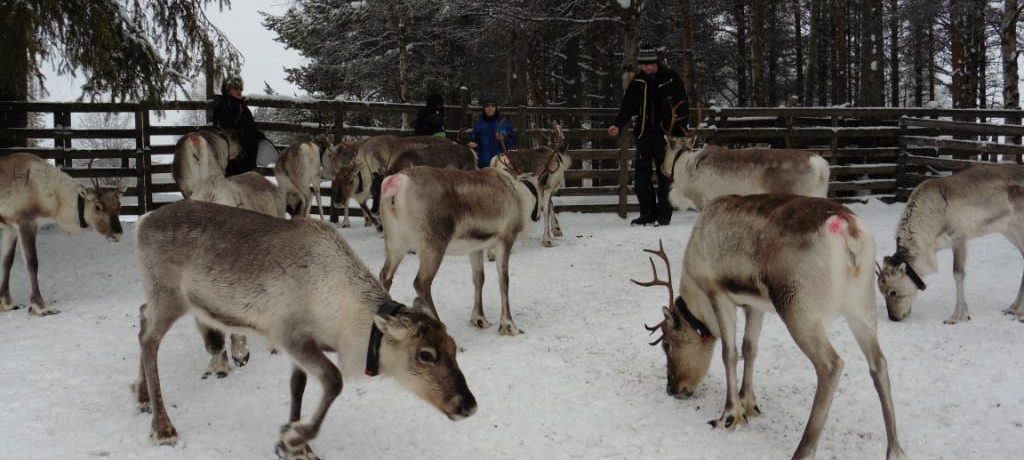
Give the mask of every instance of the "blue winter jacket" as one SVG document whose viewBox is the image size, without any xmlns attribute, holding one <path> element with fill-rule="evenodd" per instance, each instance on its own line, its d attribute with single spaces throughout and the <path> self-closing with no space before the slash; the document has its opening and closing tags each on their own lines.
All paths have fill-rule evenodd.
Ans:
<svg viewBox="0 0 1024 460">
<path fill-rule="evenodd" d="M 505 137 L 505 147 L 510 150 L 514 148 L 516 144 L 516 136 L 511 124 L 507 119 L 503 118 L 496 112 L 494 117 L 490 118 L 482 115 L 474 125 L 470 139 L 478 144 L 477 150 L 478 156 L 478 168 L 490 167 L 492 158 L 502 153 L 502 146 L 499 140 L 496 138 L 495 133 L 502 132 Z"/>
</svg>

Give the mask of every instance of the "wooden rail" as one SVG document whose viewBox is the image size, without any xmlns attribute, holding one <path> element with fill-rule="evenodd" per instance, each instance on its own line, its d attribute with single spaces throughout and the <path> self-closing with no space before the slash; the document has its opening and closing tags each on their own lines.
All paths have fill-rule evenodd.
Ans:
<svg viewBox="0 0 1024 460">
<path fill-rule="evenodd" d="M 832 164 L 830 194 L 838 199 L 855 199 L 867 196 L 899 198 L 920 180 L 978 163 L 974 161 L 943 157 L 970 158 L 1024 157 L 1024 146 L 990 141 L 1024 136 L 1024 126 L 973 122 L 961 120 L 1010 120 L 1024 118 L 1024 110 L 906 108 L 711 108 L 704 110 L 705 119 L 696 132 L 704 142 L 736 146 L 762 145 L 799 147 L 818 152 Z M 153 111 L 207 111 L 210 101 L 170 101 L 162 104 L 63 102 L 0 102 L 0 106 L 15 106 L 28 112 L 49 115 L 53 128 L 0 128 L 0 141 L 35 142 L 33 147 L 0 148 L 0 153 L 28 152 L 53 160 L 73 177 L 85 177 L 83 160 L 94 158 L 121 159 L 119 167 L 94 168 L 95 176 L 130 180 L 124 214 L 140 214 L 179 198 L 165 155 L 173 153 L 173 140 L 153 145 L 153 136 L 179 136 L 194 130 L 197 126 L 152 123 Z M 618 110 L 614 108 L 504 107 L 500 111 L 514 122 L 524 146 L 543 141 L 551 132 L 545 120 L 561 120 L 573 163 L 566 175 L 567 183 L 558 197 L 585 197 L 556 202 L 558 209 L 588 212 L 615 212 L 624 217 L 632 208 L 632 136 L 622 135 L 618 142 L 608 138 L 605 129 Z M 313 135 L 328 132 L 337 136 L 408 135 L 412 132 L 396 125 L 402 114 L 413 115 L 421 105 L 252 96 L 247 102 L 253 108 L 304 109 L 333 124 L 257 121 L 257 127 L 265 132 Z M 132 113 L 134 124 L 131 128 L 73 127 L 74 113 Z M 478 111 L 478 107 L 448 106 L 449 127 L 465 128 Z M 84 149 L 76 139 L 124 139 L 132 148 Z M 351 120 L 374 120 L 374 126 L 352 125 Z M 456 138 L 458 128 L 447 133 Z"/>
</svg>

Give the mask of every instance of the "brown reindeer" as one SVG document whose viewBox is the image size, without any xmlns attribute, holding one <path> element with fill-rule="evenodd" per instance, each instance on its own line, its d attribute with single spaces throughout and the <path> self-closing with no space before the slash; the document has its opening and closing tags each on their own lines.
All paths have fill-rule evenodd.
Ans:
<svg viewBox="0 0 1024 460">
<path fill-rule="evenodd" d="M 320 187 L 321 171 L 321 159 L 331 147 L 329 137 L 319 136 L 313 140 L 289 146 L 279 157 L 275 166 L 275 176 L 277 180 L 279 189 L 284 197 L 288 211 L 293 217 L 309 217 L 312 200 L 315 198 L 321 221 L 325 219 L 321 201 Z"/>
<path fill-rule="evenodd" d="M 228 161 L 237 157 L 241 149 L 240 141 L 234 131 L 211 128 L 205 128 L 198 131 L 187 134 L 181 137 L 176 144 L 172 168 L 172 177 L 185 198 L 189 198 L 198 183 L 212 177 L 224 177 Z"/>
<path fill-rule="evenodd" d="M 257 172 L 252 171 L 229 177 L 214 175 L 196 184 L 191 199 L 225 205 L 256 212 L 275 217 L 285 217 L 285 207 L 284 200 L 276 186 L 266 178 Z M 225 348 L 224 333 L 197 320 L 196 324 L 204 341 L 205 348 L 212 357 L 202 377 L 204 380 L 213 374 L 222 379 L 229 374 L 231 369 Z M 238 367 L 246 365 L 250 356 L 246 335 L 231 334 L 231 358 Z"/>
<path fill-rule="evenodd" d="M 471 324 L 482 329 L 490 327 L 482 309 L 483 255 L 485 250 L 493 246 L 496 253 L 502 309 L 499 331 L 500 335 L 516 335 L 520 332 L 512 320 L 508 297 L 508 263 L 512 246 L 517 237 L 544 213 L 546 204 L 539 196 L 537 176 L 531 175 L 516 178 L 506 172 L 492 168 L 476 171 L 466 171 L 417 166 L 386 178 L 382 186 L 382 219 L 384 228 L 386 259 L 379 278 L 388 290 L 398 267 L 408 251 L 415 250 L 421 261 L 414 283 L 417 294 L 415 305 L 438 317 L 431 293 L 431 286 L 445 253 L 469 254 L 473 270 L 474 302 Z"/>
<path fill-rule="evenodd" d="M 710 422 L 714 427 L 730 429 L 746 424 L 749 417 L 760 415 L 753 384 L 753 368 L 757 355 L 759 338 L 765 312 L 777 312 L 796 343 L 813 364 L 818 380 L 810 417 L 793 459 L 813 459 L 844 364 L 832 346 L 825 326 L 835 315 L 843 315 L 867 360 L 881 404 L 888 443 L 887 458 L 892 460 L 905 458 L 897 437 L 896 422 L 886 361 L 878 342 L 872 271 L 875 253 L 874 237 L 864 223 L 847 208 L 828 199 L 790 195 L 720 196 L 703 209 L 692 231 L 685 251 L 679 297 L 673 297 L 671 278 L 660 280 L 652 258 L 653 281 L 635 284 L 668 287 L 670 305 L 663 308 L 664 321 L 648 330 L 663 333 L 652 345 L 661 342 L 667 359 L 669 394 L 676 397 L 690 396 L 706 375 L 717 338 L 721 338 L 726 375 L 726 403 L 721 417 Z M 736 309 L 744 308 L 746 318 L 742 349 L 745 364 L 741 386 L 737 386 Z M 657 254 L 671 270 L 663 247 L 649 253 Z"/>
<path fill-rule="evenodd" d="M 0 258 L 3 264 L 3 278 L 0 287 L 0 311 L 7 311 L 21 307 L 13 305 L 9 287 L 10 277 L 15 254 L 15 246 L 19 241 L 31 283 L 30 314 L 42 316 L 59 313 L 58 310 L 47 308 L 39 289 L 37 273 L 39 264 L 36 248 L 36 238 L 39 221 L 52 219 L 64 230 L 73 234 L 83 234 L 89 227 L 112 241 L 117 241 L 123 232 L 119 218 L 120 197 L 125 191 L 125 187 L 111 188 L 100 187 L 95 177 L 91 188 L 83 187 L 72 178 L 45 160 L 30 154 L 16 153 L 0 157 L 0 229 L 3 235 L 0 245 Z"/>
<path fill-rule="evenodd" d="M 179 436 L 167 413 L 162 394 L 156 358 L 162 338 L 177 319 L 188 312 L 222 329 L 260 333 L 292 358 L 290 417 L 280 436 L 279 451 L 285 459 L 316 459 L 309 444 L 317 435 L 330 406 L 343 389 L 343 376 L 354 372 L 387 375 L 455 421 L 473 415 L 477 404 L 456 361 L 456 345 L 441 322 L 422 312 L 412 311 L 393 300 L 337 231 L 328 224 L 310 219 L 280 219 L 221 205 L 185 200 L 161 208 L 142 217 L 137 226 L 137 249 L 146 301 L 140 309 L 140 376 L 132 386 L 136 401 L 143 412 L 153 411 L 151 436 L 158 444 L 174 444 Z M 323 386 L 323 395 L 311 419 L 301 419 L 302 400 L 309 373 Z M 338 352 L 338 367 L 323 352 Z M 244 224 L 251 231 L 241 234 L 236 229 Z M 239 257 L 257 253 L 261 257 Z"/>
</svg>

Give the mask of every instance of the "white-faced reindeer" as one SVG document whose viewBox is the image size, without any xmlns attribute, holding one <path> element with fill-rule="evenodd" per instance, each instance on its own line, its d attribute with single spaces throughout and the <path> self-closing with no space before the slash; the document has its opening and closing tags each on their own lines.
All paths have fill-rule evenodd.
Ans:
<svg viewBox="0 0 1024 460">
<path fill-rule="evenodd" d="M 541 146 L 533 149 L 513 150 L 494 157 L 490 166 L 506 170 L 515 175 L 520 175 L 526 173 L 538 175 L 540 183 L 540 198 L 547 203 L 547 210 L 544 215 L 542 243 L 544 247 L 554 247 L 553 237 L 562 237 L 563 233 L 555 212 L 552 197 L 564 184 L 565 172 L 571 162 L 571 158 L 566 154 L 567 146 L 560 126 L 554 125 L 555 134 L 554 146 Z"/>
<path fill-rule="evenodd" d="M 374 216 L 380 200 L 380 181 L 387 175 L 413 164 L 467 170 L 476 170 L 475 154 L 469 148 L 447 139 L 431 136 L 398 137 L 391 135 L 382 135 L 369 138 L 360 145 L 356 156 L 349 166 L 341 168 L 332 181 L 333 202 L 346 205 L 350 198 L 356 199 L 366 217 L 366 225 L 381 226 Z M 372 209 L 366 204 L 370 197 L 374 198 Z M 466 161 L 471 155 L 474 161 Z"/>
<path fill-rule="evenodd" d="M 652 258 L 654 281 L 638 284 L 646 286 L 661 285 L 669 289 L 669 306 L 663 308 L 664 322 L 647 330 L 664 334 L 651 345 L 661 342 L 668 363 L 668 394 L 677 397 L 690 396 L 707 374 L 716 339 L 721 337 L 727 387 L 725 406 L 721 417 L 710 422 L 715 427 L 731 429 L 746 424 L 748 417 L 760 415 L 753 384 L 753 370 L 765 311 L 777 313 L 799 347 L 813 364 L 817 375 L 817 387 L 809 419 L 793 459 L 813 459 L 844 364 L 831 345 L 826 328 L 828 321 L 839 313 L 844 316 L 867 361 L 881 404 L 888 443 L 888 460 L 904 458 L 898 439 L 887 365 L 877 339 L 876 312 L 872 285 L 875 244 L 871 231 L 849 209 L 828 199 L 790 195 L 721 196 L 703 209 L 693 229 L 684 255 L 679 297 L 673 296 L 670 270 L 666 280 L 660 280 Z M 745 362 L 741 387 L 737 385 L 736 313 L 742 306 L 746 315 L 742 351 Z M 655 253 L 671 267 L 662 247 Z"/>
<path fill-rule="evenodd" d="M 484 251 L 493 246 L 496 254 L 502 309 L 499 330 L 500 335 L 516 335 L 520 332 L 512 320 L 508 297 L 508 263 L 512 246 L 517 237 L 543 214 L 546 203 L 539 197 L 537 176 L 529 175 L 516 178 L 506 172 L 492 168 L 476 171 L 466 171 L 417 166 L 386 178 L 382 186 L 382 203 L 381 212 L 384 228 L 386 260 L 379 276 L 386 289 L 390 287 L 397 268 L 408 251 L 415 250 L 421 262 L 414 282 L 417 297 L 414 306 L 424 308 L 438 318 L 431 292 L 431 286 L 445 253 L 469 254 L 473 272 L 474 306 L 470 324 L 482 329 L 490 326 L 483 312 L 482 299 Z"/>
<path fill-rule="evenodd" d="M 970 319 L 964 292 L 965 268 L 968 239 L 1000 232 L 1024 255 L 1024 167 L 1010 164 L 996 165 L 979 165 L 947 177 L 925 180 L 910 195 L 896 230 L 896 250 L 894 255 L 885 257 L 879 274 L 878 287 L 885 300 L 890 320 L 899 321 L 909 315 L 918 291 L 926 288 L 923 277 L 937 271 L 936 252 L 951 246 L 953 253 L 953 273 L 956 286 L 956 302 L 954 312 L 945 322 L 952 324 Z M 1005 312 L 1024 322 L 1024 278 L 1016 298 Z"/>
<path fill-rule="evenodd" d="M 275 165 L 275 175 L 280 191 L 284 197 L 288 211 L 292 216 L 309 218 L 311 204 L 314 196 L 321 221 L 325 219 L 321 201 L 320 185 L 321 179 L 321 157 L 332 147 L 328 138 L 319 136 L 313 140 L 289 146 L 281 155 Z"/>
<path fill-rule="evenodd" d="M 0 229 L 3 233 L 0 254 L 3 266 L 3 277 L 0 286 L 0 312 L 20 308 L 13 303 L 10 292 L 10 275 L 16 251 L 15 247 L 19 240 L 31 284 L 30 314 L 42 316 L 60 312 L 46 307 L 38 285 L 38 258 L 36 248 L 36 239 L 39 221 L 52 220 L 69 233 L 80 235 L 90 228 L 112 241 L 118 241 L 123 231 L 119 218 L 121 196 L 125 191 L 124 187 L 114 188 L 100 187 L 97 180 L 93 179 L 92 189 L 82 186 L 69 176 L 41 158 L 24 152 L 0 156 Z"/>
<path fill-rule="evenodd" d="M 279 448 L 285 459 L 315 459 L 308 443 L 317 435 L 329 407 L 342 390 L 344 377 L 359 372 L 387 375 L 455 421 L 473 415 L 477 404 L 456 361 L 456 345 L 443 324 L 428 314 L 406 308 L 393 300 L 337 231 L 328 224 L 310 219 L 279 219 L 221 205 L 185 200 L 161 208 L 142 217 L 137 226 L 137 248 L 146 300 L 140 309 L 140 377 L 132 386 L 136 401 L 143 412 L 153 411 L 151 436 L 158 444 L 175 444 L 178 434 L 166 413 L 156 360 L 161 340 L 175 321 L 187 312 L 222 329 L 260 333 L 292 358 L 290 417 L 280 436 Z M 299 420 L 308 373 L 323 385 L 323 396 L 312 418 Z M 335 350 L 340 358 L 337 367 L 323 352 Z M 260 257 L 240 257 L 240 254 L 260 254 Z M 242 224 L 248 231 L 241 234 L 237 230 Z"/>
<path fill-rule="evenodd" d="M 275 217 L 285 218 L 285 202 L 277 187 L 263 176 L 255 171 L 245 173 L 228 177 L 213 175 L 197 183 L 190 199 L 220 204 L 256 212 Z M 207 378 L 213 374 L 222 379 L 229 374 L 231 369 L 228 360 L 223 332 L 205 325 L 197 319 L 196 324 L 203 338 L 205 347 L 212 358 L 202 378 Z M 238 367 L 246 365 L 250 356 L 246 336 L 239 334 L 230 334 L 231 358 Z"/>
<path fill-rule="evenodd" d="M 695 134 L 682 137 L 667 137 L 666 150 L 661 169 L 662 173 L 674 181 L 668 198 L 677 209 L 695 208 L 700 210 L 716 197 L 724 195 L 746 195 L 766 193 L 780 193 L 820 197 L 827 197 L 830 171 L 828 162 L 819 155 L 808 151 L 793 149 L 767 149 L 763 148 L 733 149 L 720 146 L 708 145 L 694 151 Z M 671 131 L 678 119 L 674 118 L 667 133 Z"/>
<path fill-rule="evenodd" d="M 210 128 L 206 128 L 182 136 L 176 144 L 173 161 L 172 176 L 179 189 L 185 198 L 189 198 L 193 192 L 197 184 L 211 177 L 223 177 L 229 160 L 236 158 L 241 150 L 241 146 L 236 134 L 232 131 Z"/>
</svg>

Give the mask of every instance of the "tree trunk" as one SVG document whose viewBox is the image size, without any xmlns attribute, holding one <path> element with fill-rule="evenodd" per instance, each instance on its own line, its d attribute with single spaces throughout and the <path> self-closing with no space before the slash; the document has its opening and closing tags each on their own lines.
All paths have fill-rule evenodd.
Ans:
<svg viewBox="0 0 1024 460">
<path fill-rule="evenodd" d="M 850 75 L 848 71 L 849 58 L 848 41 L 848 0 L 837 0 L 835 6 L 834 12 L 835 16 L 835 57 L 836 61 L 834 69 L 833 84 L 833 103 L 838 105 L 849 102 L 849 94 L 847 90 Z"/>
<path fill-rule="evenodd" d="M 27 101 L 29 96 L 30 63 L 26 51 L 29 45 L 28 39 L 34 31 L 28 29 L 29 21 L 20 19 L 21 11 L 17 8 L 12 8 L 9 17 L 6 30 L 0 34 L 0 61 L 4 62 L 0 68 L 0 101 Z M 28 125 L 27 111 L 16 108 L 0 108 L 0 128 L 22 128 Z M 0 137 L 0 147 L 20 147 L 25 146 L 25 141 L 11 138 Z"/>
<path fill-rule="evenodd" d="M 966 65 L 965 46 L 963 34 L 963 18 L 959 0 L 951 0 L 949 33 L 951 45 L 951 58 L 952 66 L 951 70 L 952 76 L 950 89 L 954 108 L 962 108 L 966 106 L 965 99 L 965 83 Z"/>
<path fill-rule="evenodd" d="M 749 53 L 747 42 L 747 16 L 745 11 L 746 5 L 746 0 L 733 0 L 733 13 L 736 24 L 736 49 L 737 53 L 736 66 L 737 90 L 737 106 L 747 106 L 749 103 L 747 73 L 747 57 Z"/>
<path fill-rule="evenodd" d="M 621 31 L 623 35 L 622 72 L 621 78 L 622 86 L 624 92 L 636 73 L 636 52 L 638 37 L 638 32 L 637 27 L 638 17 L 637 10 L 638 6 L 636 1 L 631 1 L 627 7 L 621 9 L 622 27 Z"/>
<path fill-rule="evenodd" d="M 751 41 L 750 45 L 751 55 L 751 76 L 753 84 L 753 106 L 766 106 L 768 97 L 766 83 L 767 71 L 766 67 L 767 55 L 765 48 L 769 40 L 766 26 L 767 6 L 766 2 L 756 1 L 751 5 Z"/>
<path fill-rule="evenodd" d="M 795 50 L 795 60 L 796 82 L 795 80 L 796 95 L 803 97 L 805 93 L 803 42 L 802 19 L 803 13 L 802 0 L 794 0 L 792 5 L 793 11 Z M 807 99 L 802 99 L 802 101 L 807 101 Z"/>
<path fill-rule="evenodd" d="M 900 74 L 899 69 L 900 65 L 899 58 L 899 33 L 900 17 L 898 5 L 898 0 L 890 0 L 889 9 L 889 16 L 890 54 L 889 58 L 890 68 L 890 105 L 895 108 L 900 106 Z"/>
<path fill-rule="evenodd" d="M 689 107 L 696 107 L 698 99 L 695 84 L 693 42 L 693 15 L 692 0 L 682 0 L 683 12 L 683 79 Z"/>
<path fill-rule="evenodd" d="M 1001 49 L 1003 80 L 1003 100 L 1004 108 L 1013 110 L 1020 109 L 1019 77 L 1017 59 L 1019 54 L 1017 40 L 1017 25 L 1019 21 L 1020 11 L 1018 0 L 1005 0 L 1003 16 L 1001 27 Z M 1006 124 L 1021 124 L 1021 118 L 1006 118 Z M 1009 142 L 1021 144 L 1021 136 L 1009 138 Z"/>
<path fill-rule="evenodd" d="M 882 34 L 884 27 L 882 12 L 882 0 L 865 0 L 863 4 L 862 16 L 860 74 L 860 83 L 858 93 L 858 106 L 884 106 L 884 74 L 882 64 L 883 49 Z"/>
</svg>

